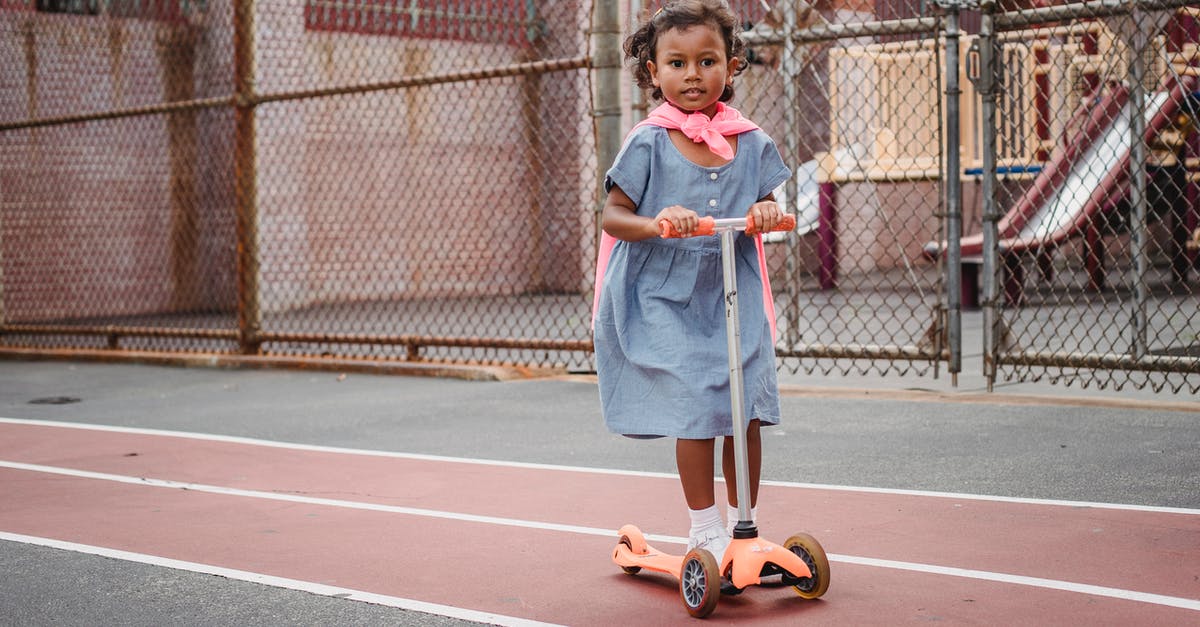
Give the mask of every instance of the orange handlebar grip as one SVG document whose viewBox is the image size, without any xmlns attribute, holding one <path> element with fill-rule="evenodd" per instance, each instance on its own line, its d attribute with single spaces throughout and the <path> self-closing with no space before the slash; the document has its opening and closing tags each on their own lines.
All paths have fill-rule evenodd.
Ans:
<svg viewBox="0 0 1200 627">
<path fill-rule="evenodd" d="M 791 214 L 784 214 L 780 221 L 769 231 L 774 232 L 786 232 L 794 230 L 797 224 L 795 216 Z M 746 216 L 746 229 L 752 231 L 754 228 L 754 221 L 752 216 Z"/>
<path fill-rule="evenodd" d="M 688 237 L 710 235 L 715 234 L 715 220 L 711 217 L 701 217 L 696 228 Z M 660 236 L 663 238 L 680 238 L 685 237 L 678 232 L 669 220 L 664 219 L 659 222 L 660 230 Z"/>
</svg>

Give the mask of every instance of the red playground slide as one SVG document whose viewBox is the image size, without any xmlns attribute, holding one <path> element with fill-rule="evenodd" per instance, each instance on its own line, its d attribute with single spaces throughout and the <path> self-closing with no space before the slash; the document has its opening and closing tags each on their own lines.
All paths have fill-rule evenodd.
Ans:
<svg viewBox="0 0 1200 627">
<path fill-rule="evenodd" d="M 1034 182 L 998 223 L 998 251 L 1002 254 L 1052 249 L 1072 237 L 1082 235 L 1087 226 L 1128 194 L 1131 144 L 1132 105 L 1127 87 L 1117 85 L 1097 100 L 1093 107 L 1078 112 L 1070 125 L 1078 129 L 1068 142 L 1055 151 Z M 1174 82 L 1172 89 L 1148 93 L 1146 99 L 1146 124 L 1143 141 L 1149 142 L 1167 125 L 1194 89 L 1196 80 L 1190 76 Z M 961 238 L 962 257 L 965 265 L 980 265 L 983 246 L 982 233 Z M 923 249 L 927 257 L 936 258 L 945 248 L 945 242 L 929 242 Z M 964 273 L 964 283 L 977 280 L 972 273 Z"/>
</svg>

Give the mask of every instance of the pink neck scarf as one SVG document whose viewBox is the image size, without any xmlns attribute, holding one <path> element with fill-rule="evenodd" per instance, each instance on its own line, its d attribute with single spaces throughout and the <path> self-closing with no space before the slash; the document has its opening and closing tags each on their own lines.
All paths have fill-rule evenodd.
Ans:
<svg viewBox="0 0 1200 627">
<path fill-rule="evenodd" d="M 697 143 L 704 142 L 713 153 L 727 160 L 731 160 L 736 156 L 725 137 L 759 129 L 757 125 L 742 116 L 737 110 L 718 101 L 716 111 L 712 119 L 699 112 L 688 114 L 665 102 L 651 112 L 647 118 L 636 125 L 631 130 L 650 125 L 679 130 L 687 137 Z M 775 311 L 761 234 L 754 236 L 763 286 L 763 299 L 764 311 L 769 322 L 773 340 L 777 337 Z M 617 242 L 616 238 L 602 231 L 597 261 L 592 318 L 593 330 L 602 288 L 602 283 L 613 248 Z"/>
<path fill-rule="evenodd" d="M 756 124 L 742 116 L 737 110 L 718 101 L 716 111 L 711 119 L 701 112 L 686 113 L 668 103 L 664 103 L 652 111 L 646 119 L 633 128 L 652 125 L 679 130 L 687 137 L 697 143 L 705 143 L 714 154 L 727 160 L 734 159 L 734 152 L 725 137 L 738 134 L 760 128 Z"/>
</svg>

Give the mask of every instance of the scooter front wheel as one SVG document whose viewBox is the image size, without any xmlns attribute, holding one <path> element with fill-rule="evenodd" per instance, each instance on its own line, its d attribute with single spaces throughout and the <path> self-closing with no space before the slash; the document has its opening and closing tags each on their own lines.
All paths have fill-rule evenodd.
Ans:
<svg viewBox="0 0 1200 627">
<path fill-rule="evenodd" d="M 680 589 L 681 597 L 689 614 L 696 618 L 703 618 L 715 611 L 720 595 L 720 582 L 719 567 L 715 559 L 709 551 L 697 548 L 690 551 L 684 556 L 680 576 Z"/>
<path fill-rule="evenodd" d="M 827 556 L 818 541 L 809 534 L 801 533 L 791 536 L 783 546 L 802 559 L 810 570 L 812 577 L 795 577 L 785 572 L 783 576 L 783 582 L 788 585 L 792 585 L 798 595 L 805 599 L 815 599 L 820 597 L 827 591 L 830 581 L 830 570 Z"/>
</svg>

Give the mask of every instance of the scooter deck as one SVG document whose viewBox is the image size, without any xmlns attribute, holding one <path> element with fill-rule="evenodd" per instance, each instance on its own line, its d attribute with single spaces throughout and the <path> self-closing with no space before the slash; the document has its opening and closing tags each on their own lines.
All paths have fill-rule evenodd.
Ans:
<svg viewBox="0 0 1200 627">
<path fill-rule="evenodd" d="M 650 570 L 669 574 L 678 579 L 682 571 L 683 556 L 670 554 L 662 552 L 649 545 L 645 545 L 646 553 L 636 553 L 628 546 L 623 543 L 618 543 L 614 551 L 613 561 L 623 568 L 644 568 Z"/>
</svg>

